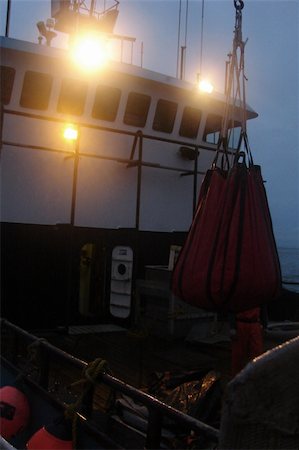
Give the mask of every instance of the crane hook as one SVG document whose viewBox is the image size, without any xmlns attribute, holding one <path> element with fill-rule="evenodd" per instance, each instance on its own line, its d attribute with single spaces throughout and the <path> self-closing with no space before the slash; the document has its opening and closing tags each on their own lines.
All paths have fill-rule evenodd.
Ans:
<svg viewBox="0 0 299 450">
<path fill-rule="evenodd" d="M 241 10 L 244 8 L 244 1 L 240 0 L 234 0 L 234 3 L 235 9 L 240 11 Z"/>
</svg>

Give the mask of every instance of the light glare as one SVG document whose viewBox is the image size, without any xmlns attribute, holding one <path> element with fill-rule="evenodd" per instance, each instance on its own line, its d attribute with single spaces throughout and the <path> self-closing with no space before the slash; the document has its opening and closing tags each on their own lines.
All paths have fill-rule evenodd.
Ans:
<svg viewBox="0 0 299 450">
<path fill-rule="evenodd" d="M 213 85 L 207 80 L 201 80 L 199 83 L 199 90 L 202 92 L 208 93 L 212 93 L 214 88 L 213 89 Z"/>
<path fill-rule="evenodd" d="M 108 62 L 109 58 L 109 51 L 108 46 L 106 41 L 98 37 L 93 35 L 89 35 L 84 37 L 78 38 L 74 43 L 72 47 L 72 57 L 75 62 L 83 68 L 89 70 L 95 70 L 104 66 Z"/>
<path fill-rule="evenodd" d="M 70 125 L 68 125 L 64 130 L 64 131 L 63 135 L 65 139 L 72 141 L 73 141 L 77 140 L 78 136 L 78 131 L 74 126 Z"/>
</svg>

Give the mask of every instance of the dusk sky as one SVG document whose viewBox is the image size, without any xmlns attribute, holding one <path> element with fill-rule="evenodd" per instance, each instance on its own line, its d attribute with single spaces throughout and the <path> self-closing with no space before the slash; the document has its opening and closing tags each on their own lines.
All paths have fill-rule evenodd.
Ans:
<svg viewBox="0 0 299 450">
<path fill-rule="evenodd" d="M 248 127 L 249 139 L 255 163 L 261 165 L 271 211 L 275 234 L 278 246 L 293 247 L 299 248 L 299 0 L 245 0 L 243 12 L 243 40 L 248 39 L 245 49 L 245 69 L 248 80 L 247 87 L 247 101 L 259 114 L 258 118 L 250 122 Z M 114 32 L 136 37 L 134 52 L 134 63 L 140 65 L 141 58 L 140 53 L 141 41 L 144 47 L 143 67 L 174 76 L 176 76 L 177 61 L 179 0 L 121 0 L 119 8 L 120 14 Z M 223 92 L 225 60 L 232 46 L 235 12 L 233 0 L 205 0 L 204 6 L 202 75 L 209 77 L 214 84 L 216 90 Z M 38 35 L 36 22 L 50 18 L 50 0 L 12 0 L 10 37 L 37 42 Z M 200 57 L 202 0 L 188 0 L 188 27 L 185 31 L 185 15 L 187 0 L 181 0 L 182 13 L 180 45 L 184 45 L 185 35 L 187 45 L 185 79 L 194 83 L 200 66 Z M 1 14 L 0 33 L 4 36 L 5 26 L 6 0 L 1 0 Z M 52 45 L 57 45 L 64 40 L 55 39 Z"/>
</svg>

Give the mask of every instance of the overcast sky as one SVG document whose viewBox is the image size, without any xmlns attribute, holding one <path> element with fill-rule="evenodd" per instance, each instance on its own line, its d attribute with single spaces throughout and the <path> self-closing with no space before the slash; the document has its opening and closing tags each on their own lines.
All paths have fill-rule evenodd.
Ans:
<svg viewBox="0 0 299 450">
<path fill-rule="evenodd" d="M 299 0 L 245 0 L 243 12 L 243 39 L 249 38 L 245 48 L 245 64 L 248 81 L 247 90 L 247 102 L 259 113 L 259 117 L 249 123 L 249 139 L 255 163 L 261 165 L 271 211 L 275 234 L 278 246 L 299 247 Z M 114 32 L 137 37 L 134 49 L 134 63 L 140 65 L 141 59 L 141 41 L 144 47 L 143 66 L 150 69 L 175 76 L 177 67 L 178 28 L 180 0 L 120 0 L 119 17 Z M 231 50 L 235 17 L 234 0 L 205 0 L 204 7 L 202 75 L 209 76 L 218 91 L 223 91 L 226 54 Z M 188 81 L 195 82 L 200 66 L 202 0 L 188 0 L 188 27 L 185 29 L 186 8 L 187 0 L 181 0 L 181 34 L 180 45 L 187 44 L 185 77 Z M 50 17 L 50 0 L 12 0 L 10 36 L 37 42 L 36 22 Z M 6 0 L 1 0 L 1 18 L 0 29 L 3 36 L 5 28 L 5 10 Z"/>
</svg>

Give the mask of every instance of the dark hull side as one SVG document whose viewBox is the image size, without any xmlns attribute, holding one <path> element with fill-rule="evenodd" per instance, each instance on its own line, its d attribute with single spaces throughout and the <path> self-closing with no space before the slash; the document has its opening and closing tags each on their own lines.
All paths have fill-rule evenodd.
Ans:
<svg viewBox="0 0 299 450">
<path fill-rule="evenodd" d="M 1 223 L 1 306 L 2 316 L 30 329 L 42 329 L 60 327 L 77 324 L 89 324 L 111 322 L 127 325 L 132 323 L 134 316 L 134 287 L 136 278 L 144 278 L 146 265 L 168 265 L 170 245 L 182 245 L 186 233 L 139 232 L 134 229 L 103 229 L 72 227 L 66 224 L 52 226 L 31 224 Z M 131 247 L 133 252 L 132 297 L 130 315 L 125 319 L 119 319 L 111 316 L 109 309 L 112 249 L 119 245 Z M 90 283 L 88 292 L 83 299 L 88 303 L 88 312 L 82 315 L 79 310 L 80 274 L 80 261 L 82 257 L 82 247 L 88 243 L 93 244 L 93 256 L 90 265 Z"/>
</svg>

